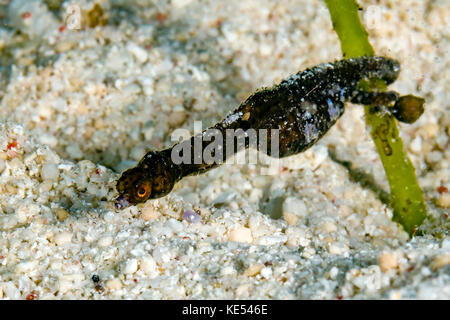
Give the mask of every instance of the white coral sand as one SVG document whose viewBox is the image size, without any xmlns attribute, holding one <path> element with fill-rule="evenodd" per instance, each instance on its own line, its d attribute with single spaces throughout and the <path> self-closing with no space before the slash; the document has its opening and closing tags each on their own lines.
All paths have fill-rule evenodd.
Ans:
<svg viewBox="0 0 450 320">
<path fill-rule="evenodd" d="M 115 213 L 111 204 L 119 172 L 135 164 L 146 151 L 171 146 L 171 133 L 178 128 L 193 130 L 193 122 L 202 119 L 204 128 L 221 119 L 254 89 L 272 84 L 306 67 L 340 58 L 340 47 L 323 1 L 254 1 L 250 0 L 206 1 L 143 1 L 98 0 L 97 16 L 108 18 L 108 24 L 71 29 L 64 24 L 68 0 L 53 14 L 44 1 L 13 1 L 0 9 L 12 28 L 0 28 L 1 71 L 0 130 L 0 299 L 124 299 L 299 299 L 373 298 L 396 299 L 446 299 L 450 296 L 448 216 L 449 200 L 449 86 L 448 23 L 450 9 L 445 0 L 430 2 L 427 8 L 423 1 L 358 1 L 365 10 L 361 14 L 377 53 L 399 59 L 403 68 L 399 79 L 390 87 L 404 94 L 415 94 L 427 98 L 425 113 L 416 123 L 399 127 L 423 188 L 431 217 L 423 227 L 425 235 L 409 240 L 405 232 L 392 220 L 392 212 L 361 176 L 373 177 L 372 184 L 388 190 L 382 167 L 364 123 L 361 107 L 348 105 L 345 114 L 320 142 L 305 153 L 282 160 L 278 175 L 263 175 L 258 165 L 225 165 L 206 174 L 183 179 L 169 196 Z M 192 209 L 200 211 L 200 223 L 189 223 L 181 218 L 183 211 Z M 75 1 L 81 13 L 93 10 L 95 1 Z M 343 165 L 333 159 L 352 162 L 352 172 L 364 172 L 355 179 Z M 97 274 L 101 289 L 91 280 Z"/>
</svg>

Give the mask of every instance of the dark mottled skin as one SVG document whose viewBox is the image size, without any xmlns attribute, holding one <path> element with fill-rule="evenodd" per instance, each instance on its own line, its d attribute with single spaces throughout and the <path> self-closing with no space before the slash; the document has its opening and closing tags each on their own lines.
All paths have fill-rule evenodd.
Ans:
<svg viewBox="0 0 450 320">
<path fill-rule="evenodd" d="M 373 56 L 342 60 L 334 63 L 322 64 L 298 73 L 284 80 L 278 85 L 258 91 L 248 98 L 224 120 L 213 127 L 221 132 L 225 138 L 225 129 L 279 129 L 279 157 L 284 157 L 299 153 L 310 147 L 324 135 L 344 112 L 344 102 L 350 101 L 361 104 L 385 104 L 398 100 L 398 95 L 394 92 L 366 92 L 357 90 L 357 85 L 362 79 L 381 78 L 389 85 L 397 78 L 400 69 L 398 62 L 390 58 Z M 136 167 L 126 170 L 117 182 L 119 196 L 116 200 L 116 208 L 121 209 L 129 205 L 164 196 L 171 191 L 176 182 L 189 175 L 203 173 L 219 165 L 215 163 L 210 164 L 204 163 L 194 164 L 193 158 L 190 164 L 176 164 L 170 159 L 173 147 L 160 151 L 151 151 L 145 155 Z M 202 141 L 203 151 L 212 141 Z M 195 137 L 183 142 L 193 146 Z M 267 148 L 267 154 L 273 156 L 271 148 Z M 237 145 L 231 153 L 239 151 Z M 270 146 L 270 134 L 266 144 Z M 225 144 L 223 154 L 227 154 Z"/>
</svg>

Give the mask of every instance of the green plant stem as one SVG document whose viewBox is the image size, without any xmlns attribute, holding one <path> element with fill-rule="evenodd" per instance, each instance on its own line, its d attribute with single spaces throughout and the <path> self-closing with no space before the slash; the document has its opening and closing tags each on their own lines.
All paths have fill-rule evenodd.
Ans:
<svg viewBox="0 0 450 320">
<path fill-rule="evenodd" d="M 427 216 L 423 193 L 417 181 L 414 168 L 405 151 L 399 133 L 395 119 L 391 115 L 377 113 L 372 106 L 364 106 L 366 122 L 383 164 L 390 187 L 391 199 L 391 205 L 394 211 L 393 219 L 402 225 L 411 237 Z M 348 58 L 374 54 L 374 50 L 368 40 L 368 34 L 361 23 L 358 13 L 358 6 L 355 0 L 325 0 L 332 19 L 333 27 L 339 37 L 344 57 Z M 384 84 L 378 90 L 387 88 Z"/>
</svg>

